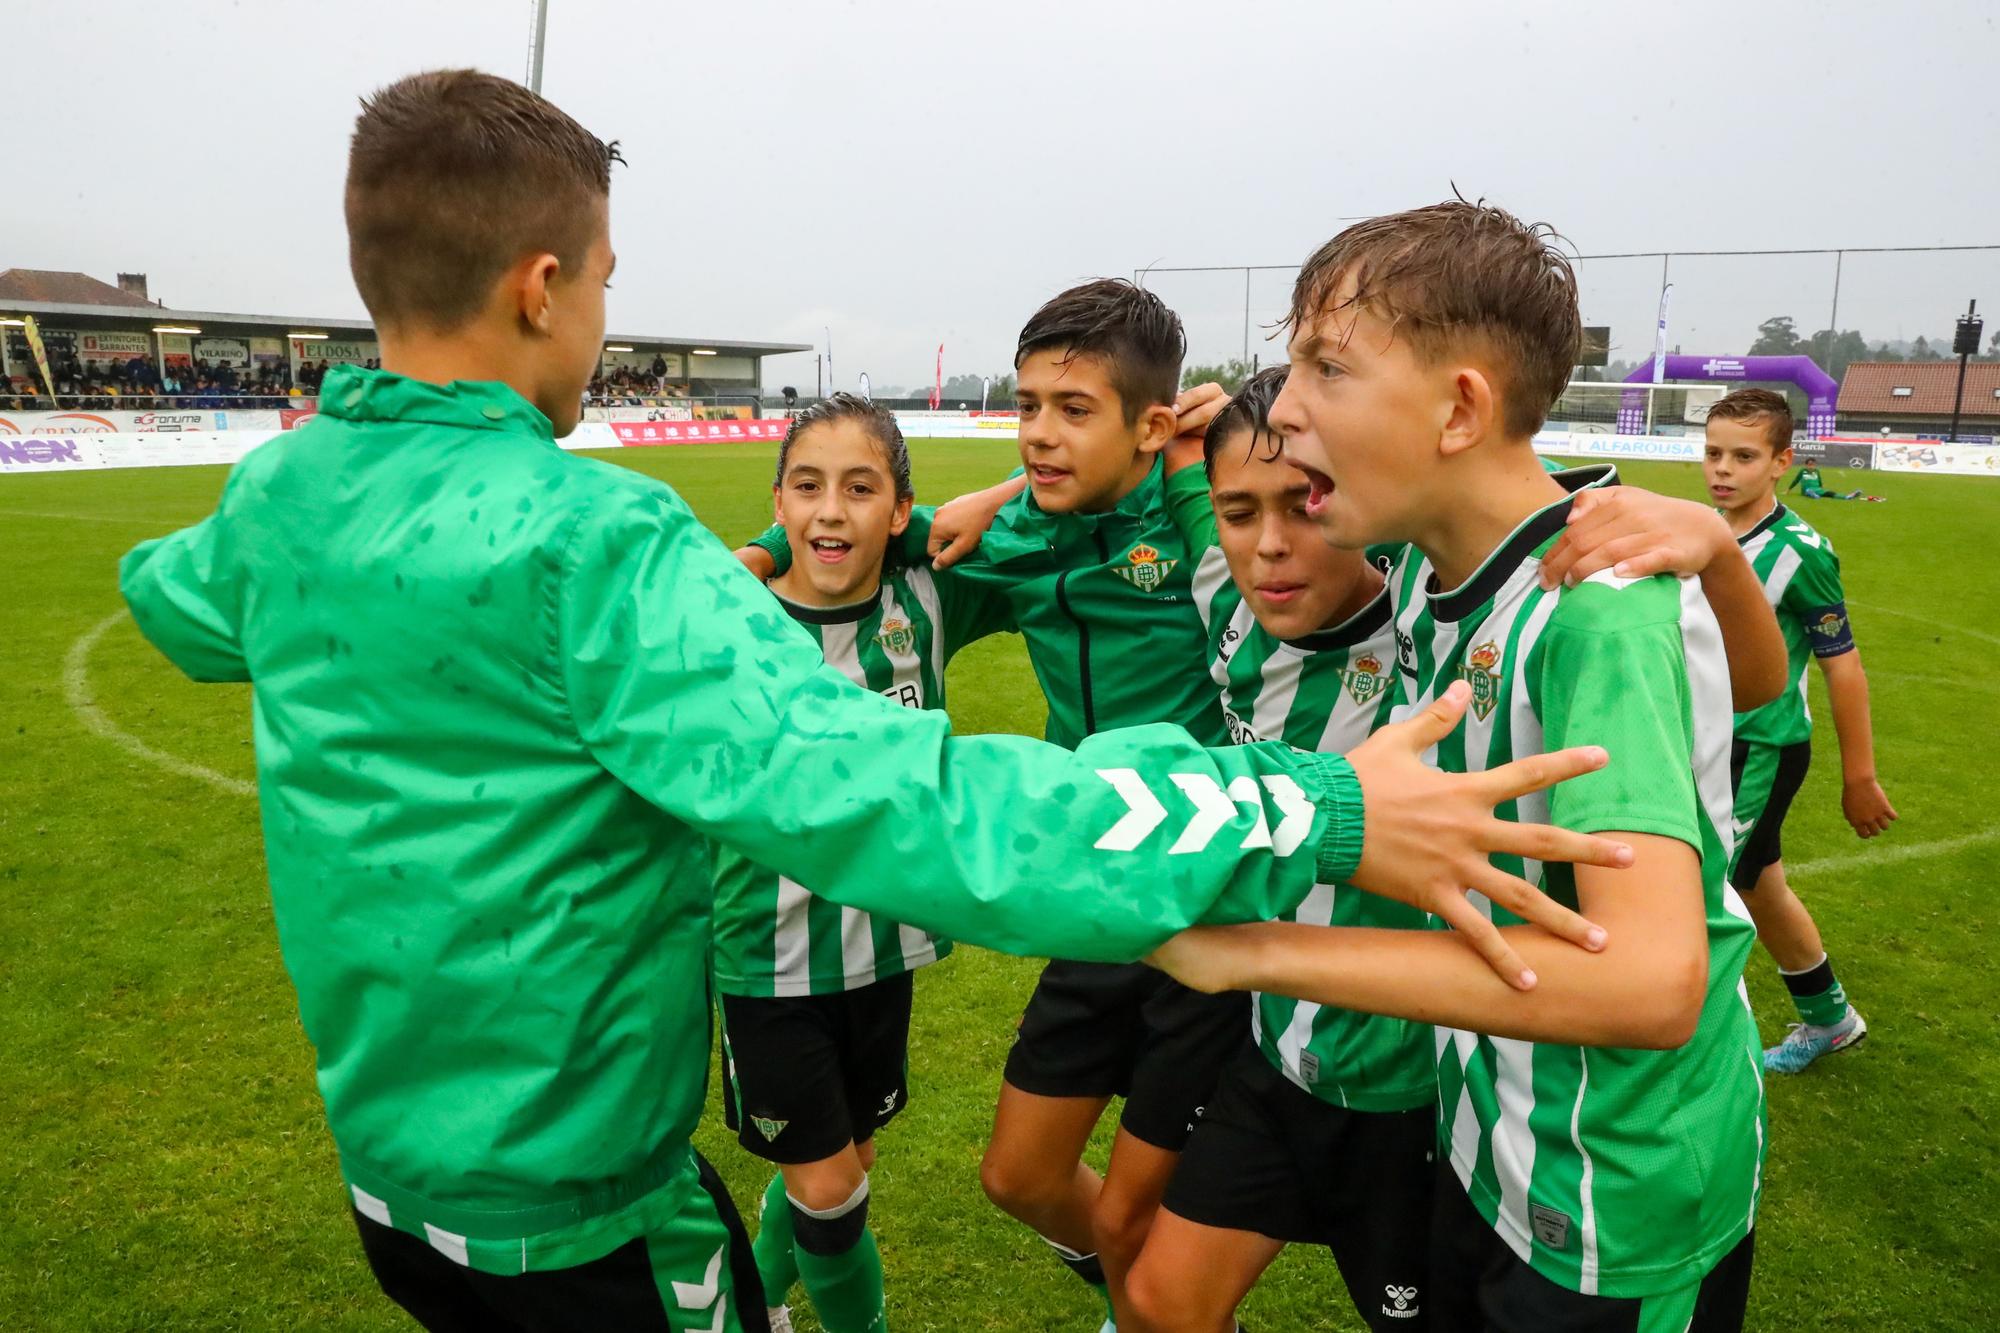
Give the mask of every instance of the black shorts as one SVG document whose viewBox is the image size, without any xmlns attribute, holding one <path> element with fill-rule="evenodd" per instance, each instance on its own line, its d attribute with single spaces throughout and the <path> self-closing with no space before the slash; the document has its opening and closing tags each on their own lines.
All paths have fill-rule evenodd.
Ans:
<svg viewBox="0 0 2000 1333">
<path fill-rule="evenodd" d="M 1754 1259 L 1754 1231 L 1749 1233 L 1691 1288 L 1640 1299 L 1582 1295 L 1547 1279 L 1522 1260 L 1479 1213 L 1448 1164 L 1437 1171 L 1437 1204 L 1432 1227 L 1432 1285 L 1429 1314 L 1434 1328 L 1502 1333 L 1634 1333 L 1641 1329 L 1668 1328 L 1689 1333 L 1739 1333 L 1743 1326 Z"/>
<path fill-rule="evenodd" d="M 1740 894 L 1753 890 L 1763 870 L 1782 859 L 1780 830 L 1810 766 L 1811 748 L 1809 740 L 1782 747 L 1739 741 L 1732 745 L 1731 764 L 1733 815 L 1739 837 L 1730 873 L 1730 881 Z"/>
<path fill-rule="evenodd" d="M 725 1122 L 748 1152 L 777 1164 L 797 1164 L 822 1160 L 869 1139 L 907 1104 L 907 1054 L 914 974 L 904 973 L 848 992 L 794 997 L 721 996 Z"/>
<path fill-rule="evenodd" d="M 1255 1045 L 1246 1041 L 1228 1068 L 1188 1144 L 1163 1199 L 1168 1211 L 1199 1225 L 1261 1234 L 1274 1240 L 1327 1246 L 1332 1252 L 1356 1308 L 1371 1329 L 1419 1330 L 1430 1326 L 1422 1311 L 1427 1287 L 1437 1134 L 1434 1106 L 1382 1113 L 1348 1110 L 1322 1102 L 1284 1077 Z"/>
<path fill-rule="evenodd" d="M 1005 1082 L 1026 1093 L 1050 1097 L 1126 1097 L 1120 1126 L 1146 1143 L 1174 1153 L 1181 1150 L 1215 1087 L 1221 1070 L 1245 1040 L 1253 1014 L 1248 997 L 1240 992 L 1210 995 L 1194 991 L 1146 965 L 1058 961 L 1047 963 L 1031 997 L 1005 1065 Z"/>
<path fill-rule="evenodd" d="M 384 1293 L 431 1333 L 578 1333 L 605 1329 L 658 1331 L 714 1327 L 751 1333 L 769 1333 L 761 1282 L 742 1219 L 712 1166 L 697 1156 L 701 1195 L 662 1232 L 638 1236 L 596 1259 L 567 1268 L 498 1276 L 463 1265 L 417 1236 L 351 1210 L 370 1267 Z M 691 1282 L 702 1281 L 709 1292 L 702 1303 L 666 1296 L 675 1263 Z M 703 1271 L 702 1264 L 719 1232 L 727 1262 Z"/>
</svg>

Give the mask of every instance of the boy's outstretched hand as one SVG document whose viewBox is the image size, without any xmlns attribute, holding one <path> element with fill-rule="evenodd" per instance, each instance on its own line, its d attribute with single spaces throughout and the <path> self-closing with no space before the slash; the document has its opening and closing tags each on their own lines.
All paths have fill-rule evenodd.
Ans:
<svg viewBox="0 0 2000 1333">
<path fill-rule="evenodd" d="M 1503 980 L 1525 991 L 1534 985 L 1533 975 L 1489 918 L 1466 897 L 1473 890 L 1524 920 L 1584 948 L 1602 949 L 1605 932 L 1520 878 L 1495 868 L 1487 858 L 1498 852 L 1543 862 L 1570 862 L 1619 868 L 1631 864 L 1632 849 L 1620 843 L 1543 825 L 1513 823 L 1494 816 L 1496 805 L 1603 767 L 1609 757 L 1601 747 L 1583 747 L 1528 757 L 1481 773 L 1448 774 L 1426 765 L 1422 755 L 1459 725 L 1472 691 L 1459 681 L 1441 697 L 1409 720 L 1382 727 L 1347 755 L 1365 794 L 1363 855 L 1351 881 L 1359 888 L 1415 906 L 1439 917 L 1464 936 Z"/>
</svg>

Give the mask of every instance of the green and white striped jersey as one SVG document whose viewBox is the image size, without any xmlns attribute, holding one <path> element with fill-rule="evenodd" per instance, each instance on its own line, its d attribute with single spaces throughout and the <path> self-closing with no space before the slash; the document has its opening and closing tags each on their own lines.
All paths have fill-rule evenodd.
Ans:
<svg viewBox="0 0 2000 1333">
<path fill-rule="evenodd" d="M 1390 573 L 1403 701 L 1399 719 L 1429 704 L 1456 679 L 1473 685 L 1472 702 L 1460 726 L 1434 749 L 1434 762 L 1447 771 L 1483 771 L 1520 757 L 1580 744 L 1604 745 L 1612 757 L 1607 768 L 1501 807 L 1502 816 L 1588 832 L 1625 831 L 1679 838 L 1700 852 L 1708 941 L 1707 994 L 1695 1036 L 1680 1050 L 1648 1051 L 1535 1043 L 1443 1028 L 1437 1030 L 1440 1143 L 1473 1203 L 1515 1253 L 1548 1279 L 1580 1293 L 1625 1298 L 1652 1296 L 1696 1281 L 1754 1225 L 1764 1144 L 1761 1055 L 1741 975 L 1755 932 L 1725 873 L 1731 850 L 1730 687 L 1719 627 L 1696 582 L 1664 576 L 1633 581 L 1601 573 L 1572 589 L 1542 590 L 1537 560 L 1563 530 L 1567 499 L 1530 515 L 1461 587 L 1439 593 L 1430 563 L 1413 551 Z M 1575 907 L 1573 869 L 1496 856 L 1495 862 Z M 1574 469 L 1555 478 L 1571 491 L 1616 480 L 1609 468 Z M 1496 922 L 1519 919 L 1485 904 Z"/>
<path fill-rule="evenodd" d="M 1218 542 L 1216 521 L 1204 472 L 1188 467 L 1167 480 L 1168 501 L 1195 568 L 1192 591 L 1208 637 L 1210 667 L 1232 738 L 1238 743 L 1275 739 L 1315 752 L 1346 753 L 1387 720 L 1396 698 L 1394 641 L 1387 590 L 1345 622 L 1304 638 L 1284 641 L 1259 625 L 1234 581 Z M 1255 994 L 1251 1014 L 1253 1038 L 1275 1068 L 1299 1087 L 1330 1104 L 1365 1111 L 1406 1110 L 1430 1104 L 1436 1091 L 1431 1027 L 1403 1019 L 1357 1013 L 1281 996 Z M 1285 919 L 1316 925 L 1424 928 L 1428 920 L 1422 911 L 1345 885 L 1321 884 Z"/>
<path fill-rule="evenodd" d="M 764 998 L 839 993 L 920 968 L 949 954 L 950 942 L 915 928 L 817 897 L 805 886 L 728 849 L 717 848 L 715 870 L 714 969 L 717 986 L 723 993 Z M 885 569 L 879 592 L 870 600 L 839 608 L 814 608 L 777 598 L 781 607 L 818 643 L 825 661 L 854 683 L 912 708 L 944 708 L 945 665 L 958 649 L 984 635 L 1013 627 L 1004 601 L 943 571 L 920 567 Z"/>
<path fill-rule="evenodd" d="M 1830 541 L 1781 503 L 1739 540 L 1776 614 L 1788 648 L 1788 686 L 1778 698 L 1735 719 L 1738 740 L 1780 746 L 1810 740 L 1812 724 L 1807 699 L 1806 665 L 1810 657 L 1835 657 L 1855 650 L 1844 594 L 1839 561 Z"/>
</svg>

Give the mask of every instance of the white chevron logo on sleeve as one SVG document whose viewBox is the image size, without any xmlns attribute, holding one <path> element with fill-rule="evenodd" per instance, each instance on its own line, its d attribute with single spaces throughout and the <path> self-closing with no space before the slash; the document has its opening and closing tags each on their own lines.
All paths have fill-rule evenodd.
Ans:
<svg viewBox="0 0 2000 1333">
<path fill-rule="evenodd" d="M 719 1293 L 719 1281 L 725 1246 L 719 1246 L 707 1266 L 703 1280 L 699 1285 L 673 1281 L 671 1285 L 677 1302 L 682 1309 L 695 1310 L 704 1309 L 716 1301 Z"/>
<path fill-rule="evenodd" d="M 1128 806 L 1128 811 L 1093 846 L 1098 850 L 1125 852 L 1134 850 L 1144 838 L 1166 818 L 1166 809 L 1153 794 L 1136 770 L 1128 768 L 1098 769 L 1098 775 L 1111 785 Z"/>
<path fill-rule="evenodd" d="M 1289 775 L 1265 775 L 1261 781 L 1270 794 L 1282 817 L 1278 827 L 1270 834 L 1273 856 L 1286 857 L 1296 851 L 1310 833 L 1316 808 L 1295 781 Z"/>
<path fill-rule="evenodd" d="M 1211 777 L 1205 774 L 1170 774 L 1170 779 L 1196 807 L 1196 812 L 1169 850 L 1169 855 L 1202 852 L 1221 827 L 1236 816 L 1236 804 Z"/>
<path fill-rule="evenodd" d="M 1309 834 L 1316 809 L 1295 781 L 1286 775 L 1267 775 L 1261 780 L 1281 818 L 1273 829 L 1256 779 L 1244 774 L 1232 780 L 1226 792 L 1210 774 L 1174 773 L 1167 776 L 1195 808 L 1168 851 L 1170 855 L 1201 852 L 1236 815 L 1239 807 L 1249 807 L 1255 820 L 1238 845 L 1245 851 L 1269 847 L 1276 858 L 1294 854 Z M 1125 813 L 1094 845 L 1097 850 L 1121 852 L 1134 850 L 1167 819 L 1168 810 L 1136 770 L 1128 768 L 1099 769 L 1097 774 L 1113 787 L 1128 807 Z"/>
</svg>

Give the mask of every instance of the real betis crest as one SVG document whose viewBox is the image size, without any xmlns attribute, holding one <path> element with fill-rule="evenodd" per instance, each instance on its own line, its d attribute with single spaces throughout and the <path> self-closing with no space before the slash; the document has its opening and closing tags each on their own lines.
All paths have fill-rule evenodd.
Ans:
<svg viewBox="0 0 2000 1333">
<path fill-rule="evenodd" d="M 774 1141 L 789 1124 L 788 1120 L 751 1116 L 751 1122 L 763 1135 L 767 1141 Z"/>
<path fill-rule="evenodd" d="M 906 656 L 914 651 L 916 637 L 912 623 L 892 614 L 883 621 L 875 640 L 887 653 Z"/>
<path fill-rule="evenodd" d="M 1490 716 L 1498 702 L 1502 678 L 1498 668 L 1501 654 L 1495 642 L 1490 639 L 1474 648 L 1458 671 L 1458 675 L 1472 686 L 1471 708 L 1478 719 L 1483 722 Z"/>
<path fill-rule="evenodd" d="M 1348 690 L 1357 705 L 1365 706 L 1380 696 L 1386 689 L 1389 683 L 1388 677 L 1383 674 L 1383 664 L 1374 654 L 1364 654 L 1342 672 Z"/>
<path fill-rule="evenodd" d="M 1130 567 L 1116 567 L 1115 572 L 1142 592 L 1153 593 L 1163 586 L 1178 560 L 1161 559 L 1159 551 L 1147 544 L 1142 543 L 1129 550 L 1127 557 Z"/>
</svg>

